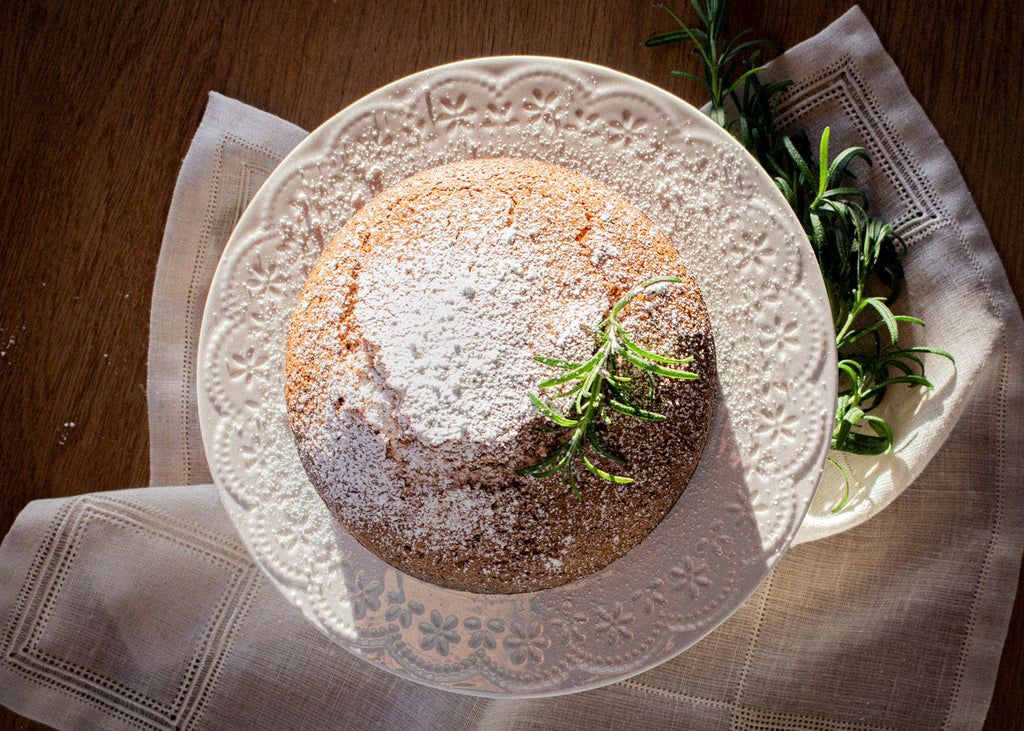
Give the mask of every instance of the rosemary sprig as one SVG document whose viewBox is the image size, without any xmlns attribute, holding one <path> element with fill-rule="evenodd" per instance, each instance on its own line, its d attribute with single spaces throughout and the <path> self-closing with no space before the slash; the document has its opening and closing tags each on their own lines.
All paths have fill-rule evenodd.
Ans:
<svg viewBox="0 0 1024 731">
<path fill-rule="evenodd" d="M 763 68 L 744 67 L 744 60 L 752 61 L 758 54 L 757 46 L 775 46 L 767 40 L 743 40 L 753 29 L 746 30 L 718 48 L 724 31 L 724 21 L 728 11 L 729 2 L 701 4 L 692 2 L 704 28 L 691 28 L 668 5 L 661 5 L 677 22 L 681 29 L 652 36 L 645 41 L 646 46 L 657 46 L 685 42 L 693 43 L 695 52 L 700 55 L 703 68 L 703 78 L 680 70 L 671 73 L 696 81 L 707 89 L 711 100 L 709 115 L 719 124 L 725 127 L 726 121 L 725 101 L 740 84 Z M 753 49 L 750 59 L 744 59 L 743 54 Z"/>
<path fill-rule="evenodd" d="M 691 0 L 703 28 L 690 28 L 674 10 L 662 5 L 682 29 L 649 37 L 644 43 L 651 47 L 687 41 L 701 57 L 704 77 L 673 71 L 701 83 L 711 94 L 710 117 L 733 134 L 773 178 L 804 228 L 813 247 L 827 289 L 835 330 L 840 383 L 831 449 L 868 456 L 891 452 L 894 441 L 892 426 L 871 411 L 880 405 L 891 385 L 934 387 L 925 375 L 924 354 L 940 355 L 955 363 L 950 353 L 934 348 L 900 347 L 899 325 L 924 326 L 920 319 L 894 314 L 891 308 L 898 297 L 904 276 L 902 262 L 907 250 L 902 239 L 888 224 L 869 215 L 868 195 L 856 185 L 850 166 L 857 159 L 871 165 L 870 155 L 861 147 L 849 147 L 829 162 L 829 129 L 825 128 L 817 147 L 817 161 L 806 131 L 785 134 L 776 121 L 781 95 L 793 80 L 763 83 L 756 74 L 765 68 L 756 66 L 757 48 L 768 42 L 745 40 L 749 29 L 729 41 L 724 41 L 724 22 L 731 0 Z M 846 494 L 832 512 L 842 510 L 849 497 L 849 480 L 845 472 Z M 727 100 L 735 110 L 730 120 L 726 111 Z"/>
<path fill-rule="evenodd" d="M 691 363 L 692 357 L 677 359 L 650 352 L 635 344 L 618 318 L 623 309 L 638 295 L 655 284 L 682 281 L 677 277 L 656 277 L 631 290 L 615 304 L 607 317 L 593 330 L 596 342 L 592 356 L 583 363 L 535 355 L 534 360 L 557 370 L 558 374 L 540 383 L 537 389 L 559 389 L 551 397 L 552 401 L 565 398 L 565 404 L 560 408 L 545 401 L 533 393 L 528 394 L 534 406 L 560 430 L 570 435 L 551 455 L 537 463 L 518 469 L 517 473 L 539 478 L 561 473 L 563 485 L 570 486 L 577 498 L 582 500 L 573 471 L 577 457 L 593 475 L 617 483 L 631 483 L 632 478 L 611 473 L 600 468 L 587 453 L 588 448 L 601 457 L 621 466 L 626 464 L 624 459 L 608 450 L 602 443 L 600 425 L 610 421 L 609 410 L 650 422 L 663 422 L 667 417 L 644 407 L 653 401 L 657 376 L 681 379 L 695 379 L 696 374 L 673 367 Z M 633 393 L 639 389 L 632 377 L 640 374 L 645 377 L 647 398 L 644 406 L 639 405 Z"/>
</svg>

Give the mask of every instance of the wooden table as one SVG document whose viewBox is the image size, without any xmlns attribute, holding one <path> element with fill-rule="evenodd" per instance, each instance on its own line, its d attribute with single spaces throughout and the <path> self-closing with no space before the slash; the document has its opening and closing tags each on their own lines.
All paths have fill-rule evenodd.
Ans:
<svg viewBox="0 0 1024 731">
<path fill-rule="evenodd" d="M 668 74 L 672 68 L 696 69 L 695 60 L 678 50 L 641 48 L 643 37 L 672 27 L 669 18 L 649 0 L 400 2 L 396 0 L 272 3 L 196 0 L 190 3 L 149 0 L 100 2 L 7 0 L 0 8 L 0 279 L 0 535 L 4 534 L 29 500 L 148 484 L 146 369 L 150 299 L 165 219 L 180 164 L 200 120 L 209 90 L 222 92 L 311 129 L 353 100 L 401 76 L 445 62 L 484 55 L 533 54 L 569 57 L 602 64 L 650 81 L 698 104 L 705 100 L 696 84 Z M 1024 226 L 1020 221 L 1024 191 L 1024 106 L 1019 71 L 1024 65 L 1023 27 L 1008 1 L 977 3 L 949 0 L 861 0 L 862 7 L 958 163 L 1006 267 L 1019 303 L 1024 297 Z M 850 7 L 851 0 L 735 0 L 730 25 L 789 46 L 819 31 Z M 986 729 L 1024 729 L 1024 589 L 1020 589 Z M 40 727 L 0 708 L 5 728 Z M 678 0 L 676 9 L 689 13 L 688 2 Z"/>
</svg>

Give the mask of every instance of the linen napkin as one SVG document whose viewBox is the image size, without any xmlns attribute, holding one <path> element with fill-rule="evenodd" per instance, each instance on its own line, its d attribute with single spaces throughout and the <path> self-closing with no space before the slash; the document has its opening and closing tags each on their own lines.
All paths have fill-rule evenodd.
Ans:
<svg viewBox="0 0 1024 731">
<path fill-rule="evenodd" d="M 930 427 L 951 433 L 944 445 L 904 444 L 890 475 L 855 484 L 851 512 L 836 521 L 817 505 L 799 538 L 832 537 L 793 547 L 753 597 L 712 634 L 673 660 L 625 681 L 584 693 L 548 699 L 514 700 L 471 698 L 428 688 L 378 670 L 322 637 L 255 567 L 238 539 L 210 481 L 196 415 L 194 352 L 208 284 L 233 223 L 279 159 L 305 135 L 301 129 L 214 93 L 178 180 L 167 224 L 153 296 L 149 386 L 153 485 L 169 485 L 30 503 L 0 546 L 0 703 L 58 728 L 578 728 L 767 728 L 789 729 L 978 728 L 985 719 L 1013 600 L 1024 538 L 1024 502 L 1015 486 L 1024 466 L 1019 415 L 1024 402 L 1024 323 L 989 238 L 954 163 L 860 11 L 854 8 L 827 29 L 774 62 L 771 71 L 797 80 L 784 105 L 786 120 L 815 131 L 828 124 L 844 145 L 863 144 L 876 159 L 868 180 L 876 206 L 906 234 L 912 250 L 908 262 L 908 309 L 928 321 L 928 341 L 956 352 L 957 368 L 932 395 L 905 394 Z"/>
</svg>

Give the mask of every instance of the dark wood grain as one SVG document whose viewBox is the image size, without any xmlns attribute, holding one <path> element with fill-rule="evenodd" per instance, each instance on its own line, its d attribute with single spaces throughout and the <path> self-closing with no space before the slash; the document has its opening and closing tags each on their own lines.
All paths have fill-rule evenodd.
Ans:
<svg viewBox="0 0 1024 731">
<path fill-rule="evenodd" d="M 510 53 L 562 56 L 603 64 L 665 87 L 690 101 L 704 101 L 695 83 L 668 75 L 671 68 L 692 68 L 694 61 L 677 49 L 643 50 L 641 39 L 667 27 L 665 15 L 648 1 L 454 0 L 450 2 L 217 2 L 11 0 L 0 4 L 0 459 L 0 535 L 5 534 L 22 506 L 33 499 L 144 485 L 149 475 L 145 384 L 150 298 L 162 232 L 179 166 L 200 119 L 208 91 L 215 89 L 310 129 L 374 88 L 426 67 L 469 57 Z M 1024 298 L 1024 247 L 1020 247 L 1024 108 L 1018 71 L 1024 64 L 1023 29 L 1011 3 L 958 0 L 864 0 L 860 4 L 956 159 L 991 233 L 1019 302 Z M 751 27 L 787 47 L 815 33 L 848 9 L 851 0 L 735 0 L 732 27 Z M 1024 590 L 1020 590 L 986 729 L 1024 729 Z M 0 723 L 7 728 L 39 728 L 2 708 Z"/>
</svg>

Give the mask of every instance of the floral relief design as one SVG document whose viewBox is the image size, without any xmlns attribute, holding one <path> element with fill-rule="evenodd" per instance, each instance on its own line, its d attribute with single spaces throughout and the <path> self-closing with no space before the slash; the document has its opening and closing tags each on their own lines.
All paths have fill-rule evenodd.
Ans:
<svg viewBox="0 0 1024 731">
<path fill-rule="evenodd" d="M 247 387 L 251 385 L 253 379 L 258 369 L 265 365 L 269 360 L 269 356 L 262 350 L 258 350 L 254 347 L 249 347 L 242 353 L 231 353 L 227 363 L 228 376 L 234 380 L 241 380 Z"/>
<path fill-rule="evenodd" d="M 763 231 L 754 233 L 743 231 L 740 236 L 743 244 L 736 250 L 743 253 L 739 263 L 739 270 L 745 274 L 759 275 L 763 272 L 771 270 L 776 254 L 767 232 Z"/>
<path fill-rule="evenodd" d="M 277 543 L 283 551 L 294 553 L 301 551 L 304 545 L 303 535 L 300 532 L 289 530 L 287 526 L 283 524 L 275 527 L 272 532 Z M 297 513 L 297 511 L 285 509 L 284 513 L 290 519 L 289 523 L 302 519 Z"/>
<path fill-rule="evenodd" d="M 382 111 L 378 120 L 377 115 L 373 115 L 373 125 L 364 134 L 362 138 L 364 142 L 384 147 L 391 145 L 395 141 L 395 137 L 389 129 L 387 111 Z"/>
<path fill-rule="evenodd" d="M 558 125 L 556 115 L 558 92 L 553 90 L 545 94 L 541 89 L 533 89 L 532 98 L 524 102 L 523 108 L 527 115 L 527 121 L 533 124 L 546 124 L 557 129 Z"/>
<path fill-rule="evenodd" d="M 418 616 L 423 614 L 425 610 L 422 604 L 412 601 L 403 604 L 400 598 L 396 599 L 396 595 L 390 592 L 389 599 L 392 603 L 385 613 L 385 619 L 390 622 L 397 622 L 402 628 L 407 629 L 411 626 L 413 615 Z"/>
<path fill-rule="evenodd" d="M 636 601 L 640 601 L 644 609 L 648 613 L 654 613 L 655 609 L 658 605 L 666 603 L 666 599 L 663 592 L 664 580 L 660 578 L 656 578 L 649 586 L 644 589 L 638 590 L 632 594 L 631 600 Z"/>
<path fill-rule="evenodd" d="M 492 650 L 496 649 L 497 645 L 496 635 L 505 632 L 505 625 L 503 621 L 498 619 L 490 619 L 485 624 L 478 617 L 468 617 L 463 624 L 472 633 L 468 642 L 470 648 Z"/>
<path fill-rule="evenodd" d="M 799 322 L 796 318 L 785 318 L 780 311 L 780 299 L 777 294 L 771 294 L 764 298 L 766 310 L 772 313 L 769 317 L 761 320 L 758 326 L 758 341 L 767 359 L 780 361 L 788 359 L 790 353 L 795 353 L 800 351 L 802 344 L 800 340 L 801 330 Z"/>
<path fill-rule="evenodd" d="M 280 223 L 284 240 L 274 249 L 285 260 L 302 261 L 301 270 L 307 275 L 312 262 L 305 261 L 319 254 L 327 243 L 323 229 L 320 223 L 320 212 L 315 193 L 303 180 L 302 189 L 294 193 L 290 201 L 292 216 L 283 217 Z M 288 242 L 297 242 L 289 247 Z"/>
<path fill-rule="evenodd" d="M 443 618 L 440 612 L 435 609 L 430 612 L 429 621 L 419 622 L 419 629 L 423 636 L 420 642 L 420 648 L 426 651 L 435 650 L 444 657 L 449 653 L 450 645 L 460 642 L 460 636 L 455 630 L 459 623 L 458 617 L 451 615 Z"/>
<path fill-rule="evenodd" d="M 245 469 L 249 470 L 259 463 L 260 457 L 260 451 L 255 440 L 244 441 L 240 446 L 239 451 L 242 457 Z"/>
<path fill-rule="evenodd" d="M 769 445 L 778 445 L 779 441 L 783 439 L 791 442 L 796 440 L 801 422 L 798 416 L 786 411 L 788 398 L 784 398 L 762 406 L 760 416 L 762 423 L 761 430 L 764 442 Z"/>
<path fill-rule="evenodd" d="M 360 570 L 355 576 L 355 590 L 348 593 L 354 619 L 362 619 L 370 611 L 378 611 L 381 606 L 380 595 L 384 589 L 384 583 L 378 579 L 368 580 L 365 571 Z"/>
<path fill-rule="evenodd" d="M 502 104 L 492 103 L 487 105 L 482 126 L 487 127 L 497 126 L 505 128 L 517 125 L 519 121 L 513 114 L 513 107 L 511 102 L 506 102 Z"/>
<path fill-rule="evenodd" d="M 621 120 L 613 120 L 608 123 L 612 131 L 608 141 L 618 146 L 627 147 L 631 145 L 644 135 L 639 131 L 647 126 L 647 120 L 643 118 L 634 117 L 628 109 L 622 111 Z"/>
<path fill-rule="evenodd" d="M 543 626 L 539 623 L 532 623 L 526 624 L 520 621 L 513 621 L 510 630 L 510 634 L 503 639 L 503 647 L 509 651 L 512 663 L 518 665 L 526 663 L 541 664 L 544 658 L 543 653 L 550 645 L 550 640 L 543 636 Z"/>
<path fill-rule="evenodd" d="M 577 107 L 570 117 L 570 121 L 566 122 L 564 126 L 569 130 L 577 131 L 583 134 L 593 134 L 597 132 L 601 126 L 601 119 L 598 113 L 594 112 L 589 113 L 584 109 Z"/>
<path fill-rule="evenodd" d="M 413 118 L 398 114 L 389 115 L 388 111 L 384 110 L 370 115 L 373 123 L 354 136 L 360 144 L 357 157 L 378 152 L 383 148 L 389 148 L 398 154 L 409 146 L 416 146 L 421 143 L 427 121 L 424 117 Z M 342 153 L 338 158 L 331 161 L 330 167 L 334 169 L 351 164 L 352 160 Z"/>
<path fill-rule="evenodd" d="M 288 277 L 286 272 L 278 268 L 274 261 L 265 266 L 261 257 L 257 254 L 250 268 L 245 284 L 257 299 L 269 295 L 277 296 L 284 293 L 288 284 Z"/>
<path fill-rule="evenodd" d="M 595 630 L 598 635 L 605 636 L 611 644 L 618 644 L 621 640 L 633 638 L 633 632 L 631 626 L 635 620 L 635 616 L 627 613 L 621 603 L 616 602 L 610 611 L 604 607 L 598 607 L 596 611 L 601 620 L 595 624 Z"/>
<path fill-rule="evenodd" d="M 266 419 L 257 409 L 254 403 L 245 402 L 253 417 L 246 424 L 244 428 L 236 430 L 236 435 L 240 441 L 238 451 L 242 458 L 246 470 L 250 470 L 261 462 L 265 455 L 266 451 L 262 435 L 265 435 Z"/>
<path fill-rule="evenodd" d="M 735 491 L 735 501 L 727 505 L 726 509 L 728 514 L 736 519 L 734 523 L 738 526 L 748 523 L 756 525 L 758 521 L 758 514 L 764 513 L 769 509 L 762 499 L 761 490 L 753 488 L 748 490 L 738 486 Z"/>
<path fill-rule="evenodd" d="M 720 531 L 724 528 L 724 521 L 717 520 L 711 536 L 707 537 L 701 538 L 697 545 L 697 550 L 702 552 L 709 549 L 717 556 L 724 556 L 734 540 L 730 536 Z"/>
<path fill-rule="evenodd" d="M 697 564 L 692 557 L 686 557 L 681 566 L 673 567 L 670 572 L 674 578 L 673 583 L 673 589 L 677 591 L 687 589 L 693 598 L 698 597 L 703 589 L 712 585 L 712 581 L 704 575 L 708 568 L 706 564 Z"/>
<path fill-rule="evenodd" d="M 589 621 L 588 617 L 581 613 L 575 613 L 569 616 L 568 609 L 564 615 L 551 620 L 551 624 L 555 631 L 555 635 L 562 645 L 567 646 L 574 644 L 582 645 L 586 642 L 587 636 L 584 629 Z"/>
<path fill-rule="evenodd" d="M 454 102 L 447 98 L 443 98 L 440 103 L 441 110 L 436 117 L 436 121 L 448 131 L 453 132 L 461 128 L 468 128 L 473 117 L 476 113 L 476 108 L 469 106 L 466 94 L 460 94 Z"/>
</svg>

